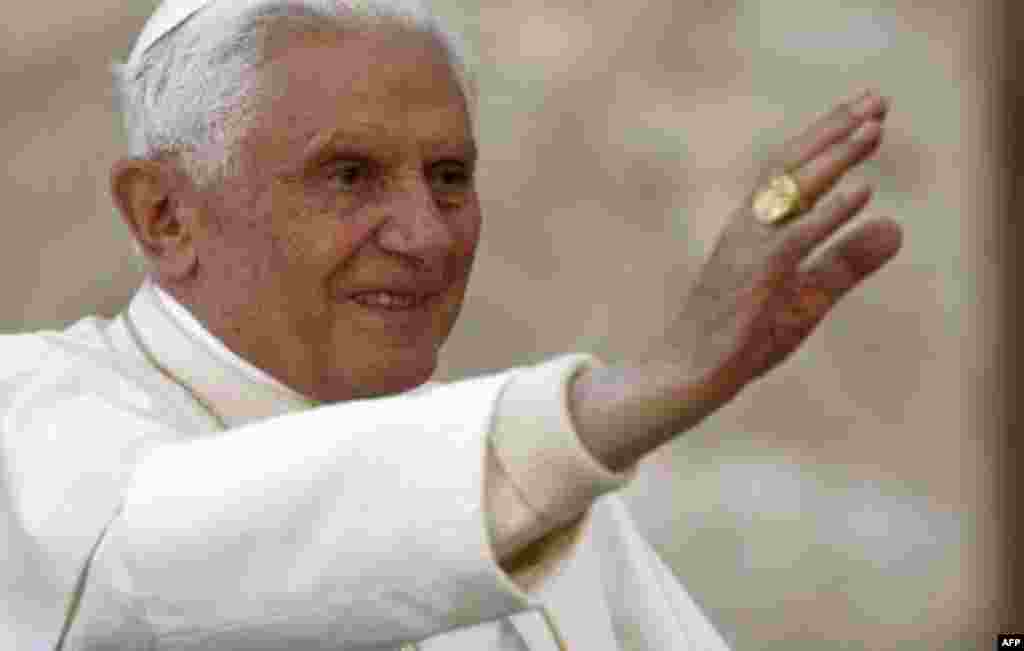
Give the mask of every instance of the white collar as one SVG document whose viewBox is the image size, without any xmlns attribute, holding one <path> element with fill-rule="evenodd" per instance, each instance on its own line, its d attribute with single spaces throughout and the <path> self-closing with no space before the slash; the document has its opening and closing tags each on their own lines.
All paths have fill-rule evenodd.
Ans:
<svg viewBox="0 0 1024 651">
<path fill-rule="evenodd" d="M 190 311 L 156 283 L 151 284 L 159 301 L 173 319 L 189 333 L 205 345 L 226 364 L 235 368 L 246 375 L 252 382 L 269 384 L 283 393 L 301 401 L 306 398 L 261 369 L 258 368 L 228 348 L 225 344 L 206 329 Z"/>
<path fill-rule="evenodd" d="M 154 281 L 147 275 L 119 322 L 126 336 L 125 344 L 133 348 L 136 355 L 156 364 L 178 384 L 182 384 L 229 428 L 308 409 L 315 403 L 241 359 L 208 331 L 182 306 L 165 292 L 162 298 Z"/>
</svg>

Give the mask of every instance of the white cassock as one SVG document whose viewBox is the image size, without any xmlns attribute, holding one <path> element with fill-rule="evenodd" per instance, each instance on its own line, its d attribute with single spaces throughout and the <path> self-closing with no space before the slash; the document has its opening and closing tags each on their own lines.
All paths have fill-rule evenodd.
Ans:
<svg viewBox="0 0 1024 651">
<path fill-rule="evenodd" d="M 564 398 L 571 374 L 596 360 L 582 354 L 450 384 L 430 383 L 400 396 L 317 407 L 238 358 L 147 279 L 126 311 L 113 320 L 87 317 L 65 330 L 0 336 L 3 486 L 12 511 L 7 546 L 22 545 L 29 551 L 0 557 L 0 572 L 28 576 L 38 586 L 31 613 L 27 604 L 8 606 L 11 631 L 19 621 L 19 608 L 43 625 L 34 635 L 0 641 L 4 649 L 54 649 L 64 622 L 65 611 L 87 560 L 92 558 L 79 609 L 63 648 L 77 650 L 287 650 L 556 651 L 558 634 L 572 651 L 716 651 L 727 648 L 709 621 L 636 528 L 616 491 L 636 474 L 613 475 L 588 456 L 573 433 Z M 524 495 L 556 507 L 564 491 L 592 491 L 598 498 L 582 517 L 546 538 L 533 558 L 506 573 L 493 557 L 482 490 L 489 436 Z"/>
</svg>

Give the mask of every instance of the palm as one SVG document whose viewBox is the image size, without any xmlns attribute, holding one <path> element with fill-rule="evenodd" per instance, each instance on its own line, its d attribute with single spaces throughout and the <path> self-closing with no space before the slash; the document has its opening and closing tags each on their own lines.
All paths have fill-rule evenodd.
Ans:
<svg viewBox="0 0 1024 651">
<path fill-rule="evenodd" d="M 806 275 L 790 272 L 781 274 L 757 291 L 748 294 L 746 304 L 739 306 L 735 348 L 723 360 L 735 367 L 733 371 L 736 377 L 749 381 L 763 375 L 789 357 L 810 335 L 832 305 L 828 292 L 819 287 L 814 287 Z"/>
<path fill-rule="evenodd" d="M 877 220 L 864 225 L 829 248 L 819 261 L 809 268 L 801 269 L 796 251 L 784 247 L 761 268 L 738 273 L 741 281 L 732 291 L 723 291 L 707 281 L 715 274 L 703 275 L 691 293 L 681 322 L 686 323 L 691 335 L 693 371 L 706 387 L 723 396 L 732 396 L 749 382 L 763 375 L 787 359 L 810 335 L 840 298 L 887 262 L 899 249 L 902 235 L 900 227 L 890 220 Z M 726 232 L 706 266 L 717 270 L 728 266 L 721 257 L 735 250 L 729 243 L 730 234 Z M 845 211 L 856 212 L 861 202 L 846 203 Z"/>
</svg>

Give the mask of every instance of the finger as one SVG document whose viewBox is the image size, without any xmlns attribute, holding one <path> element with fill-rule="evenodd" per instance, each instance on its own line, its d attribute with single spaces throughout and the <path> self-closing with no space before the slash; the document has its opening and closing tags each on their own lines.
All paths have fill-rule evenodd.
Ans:
<svg viewBox="0 0 1024 651">
<path fill-rule="evenodd" d="M 806 202 L 812 206 L 822 196 L 829 192 L 844 174 L 852 168 L 865 160 L 877 150 L 882 137 L 882 126 L 878 121 L 871 119 L 860 126 L 850 139 L 829 149 L 792 173 Z"/>
<path fill-rule="evenodd" d="M 815 122 L 805 131 L 793 139 L 782 148 L 781 167 L 788 169 L 794 169 L 802 166 L 819 155 L 833 145 L 847 139 L 855 128 L 868 119 L 885 120 L 889 106 L 889 100 L 880 96 L 875 91 L 867 91 L 859 96 L 841 103 Z"/>
<path fill-rule="evenodd" d="M 795 266 L 843 225 L 859 213 L 869 202 L 873 192 L 872 186 L 863 182 L 851 193 L 838 193 L 826 205 L 819 208 L 811 215 L 796 223 L 792 235 L 787 238 L 782 246 L 781 255 L 784 269 Z"/>
<path fill-rule="evenodd" d="M 829 297 L 833 303 L 893 258 L 902 246 L 902 228 L 892 219 L 879 219 L 865 224 L 843 238 L 828 249 L 822 257 L 801 274 L 807 286 L 815 288 Z"/>
</svg>

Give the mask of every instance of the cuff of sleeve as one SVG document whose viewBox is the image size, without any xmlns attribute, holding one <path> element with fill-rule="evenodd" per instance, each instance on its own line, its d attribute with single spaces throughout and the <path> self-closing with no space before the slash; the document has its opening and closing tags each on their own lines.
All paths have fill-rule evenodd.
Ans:
<svg viewBox="0 0 1024 651">
<path fill-rule="evenodd" d="M 540 517 L 556 526 L 564 526 L 576 519 L 599 496 L 624 487 L 636 476 L 637 464 L 620 473 L 614 473 L 592 456 L 579 439 L 569 411 L 569 389 L 576 374 L 601 364 L 591 355 L 577 354 L 564 356 L 543 364 L 520 371 L 507 384 L 498 404 L 491 439 L 496 457 L 509 479 L 520 491 L 524 500 Z"/>
</svg>

